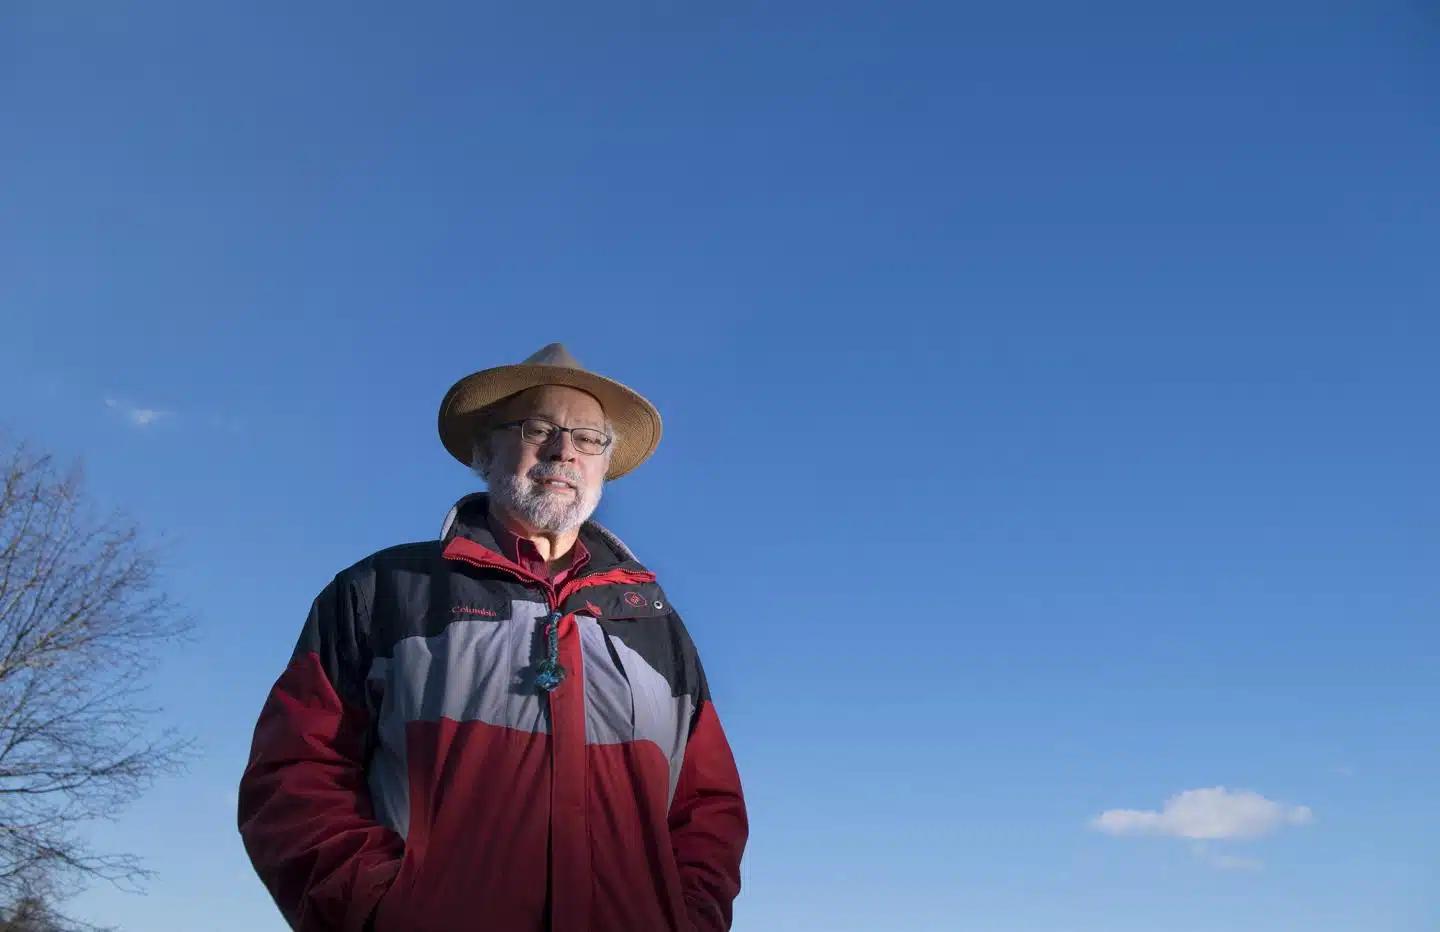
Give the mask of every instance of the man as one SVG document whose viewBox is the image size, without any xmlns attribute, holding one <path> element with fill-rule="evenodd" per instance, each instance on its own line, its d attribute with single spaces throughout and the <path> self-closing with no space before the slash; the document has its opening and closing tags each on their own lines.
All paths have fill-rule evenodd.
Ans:
<svg viewBox="0 0 1440 932">
<path fill-rule="evenodd" d="M 291 927 L 306 932 L 718 932 L 729 928 L 748 824 L 738 776 L 691 637 L 654 577 L 614 535 L 590 520 L 604 482 L 633 470 L 655 450 L 661 431 L 660 415 L 648 401 L 623 385 L 582 369 L 560 344 L 550 344 L 520 364 L 481 371 L 455 383 L 441 404 L 438 428 L 445 447 L 485 478 L 490 493 L 465 497 L 450 511 L 439 541 L 406 544 L 378 552 L 340 573 L 316 598 L 292 658 L 264 704 L 239 792 L 239 827 L 252 862 Z"/>
</svg>

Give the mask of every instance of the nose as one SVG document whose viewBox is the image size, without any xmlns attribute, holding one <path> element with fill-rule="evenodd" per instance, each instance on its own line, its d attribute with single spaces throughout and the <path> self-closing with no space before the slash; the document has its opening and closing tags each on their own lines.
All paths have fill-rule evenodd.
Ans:
<svg viewBox="0 0 1440 932">
<path fill-rule="evenodd" d="M 540 451 L 545 459 L 554 461 L 571 462 L 576 459 L 577 451 L 568 431 L 556 430 L 552 436 L 542 447 Z"/>
</svg>

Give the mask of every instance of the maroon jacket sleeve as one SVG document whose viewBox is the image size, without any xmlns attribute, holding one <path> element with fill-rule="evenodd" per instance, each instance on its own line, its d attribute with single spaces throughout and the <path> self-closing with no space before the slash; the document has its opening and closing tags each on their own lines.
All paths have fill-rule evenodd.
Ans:
<svg viewBox="0 0 1440 932">
<path fill-rule="evenodd" d="M 668 820 L 673 850 L 679 870 L 688 913 L 695 932 L 723 932 L 732 926 L 732 904 L 740 889 L 740 862 L 748 835 L 748 820 L 738 773 L 729 744 L 713 707 L 697 657 L 695 661 L 699 681 L 698 700 Z"/>
<path fill-rule="evenodd" d="M 363 683 L 369 660 L 363 637 L 364 600 L 357 596 L 355 584 L 339 577 L 316 600 L 292 659 L 270 692 L 259 717 L 248 762 L 240 783 L 238 821 L 243 842 L 254 866 L 291 928 L 300 932 L 360 932 L 399 868 L 405 844 L 398 834 L 374 820 L 365 770 L 370 724 L 363 697 Z"/>
</svg>

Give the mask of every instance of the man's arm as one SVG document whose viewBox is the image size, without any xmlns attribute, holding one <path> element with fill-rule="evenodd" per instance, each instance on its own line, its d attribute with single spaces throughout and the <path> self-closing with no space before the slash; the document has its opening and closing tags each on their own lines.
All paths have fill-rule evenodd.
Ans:
<svg viewBox="0 0 1440 932">
<path fill-rule="evenodd" d="M 399 869 L 405 843 L 396 833 L 375 821 L 364 769 L 369 720 L 361 692 L 369 653 L 362 649 L 357 616 L 365 610 L 351 587 L 338 578 L 317 597 L 292 659 L 271 690 L 258 720 L 248 764 L 241 779 L 238 817 L 240 833 L 253 864 L 291 928 L 300 932 L 360 932 Z"/>
<path fill-rule="evenodd" d="M 681 624 L 684 646 L 694 663 L 693 671 L 698 683 L 698 693 L 687 745 L 668 819 L 673 850 L 681 878 L 688 916 L 696 932 L 723 932 L 732 926 L 732 904 L 740 889 L 740 862 L 748 835 L 748 821 L 739 776 L 728 741 L 711 701 L 702 666 Z"/>
</svg>

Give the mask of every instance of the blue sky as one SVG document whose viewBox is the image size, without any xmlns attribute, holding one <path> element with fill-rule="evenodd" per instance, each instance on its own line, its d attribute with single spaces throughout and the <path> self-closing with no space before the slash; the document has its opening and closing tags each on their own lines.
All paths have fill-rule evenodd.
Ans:
<svg viewBox="0 0 1440 932">
<path fill-rule="evenodd" d="M 142 897 L 98 886 L 73 903 L 82 917 L 149 932 L 282 929 L 233 829 L 234 790 L 262 698 L 285 662 L 312 596 L 335 571 L 379 547 L 434 535 L 448 506 L 475 483 L 438 445 L 434 409 L 451 381 L 555 341 L 652 398 L 666 417 L 666 438 L 649 464 L 609 488 L 600 514 L 658 573 L 698 641 L 747 789 L 753 827 L 735 929 L 1016 932 L 1421 931 L 1436 922 L 1440 759 L 1437 377 L 1440 293 L 1440 15 L 1423 3 L 686 4 L 382 5 L 10 4 L 0 16 L 0 421 L 62 457 L 83 457 L 96 501 L 125 509 L 169 548 L 167 583 L 200 619 L 195 643 L 170 647 L 152 689 L 166 721 L 199 736 L 203 754 L 93 836 L 143 855 L 159 875 Z"/>
</svg>

